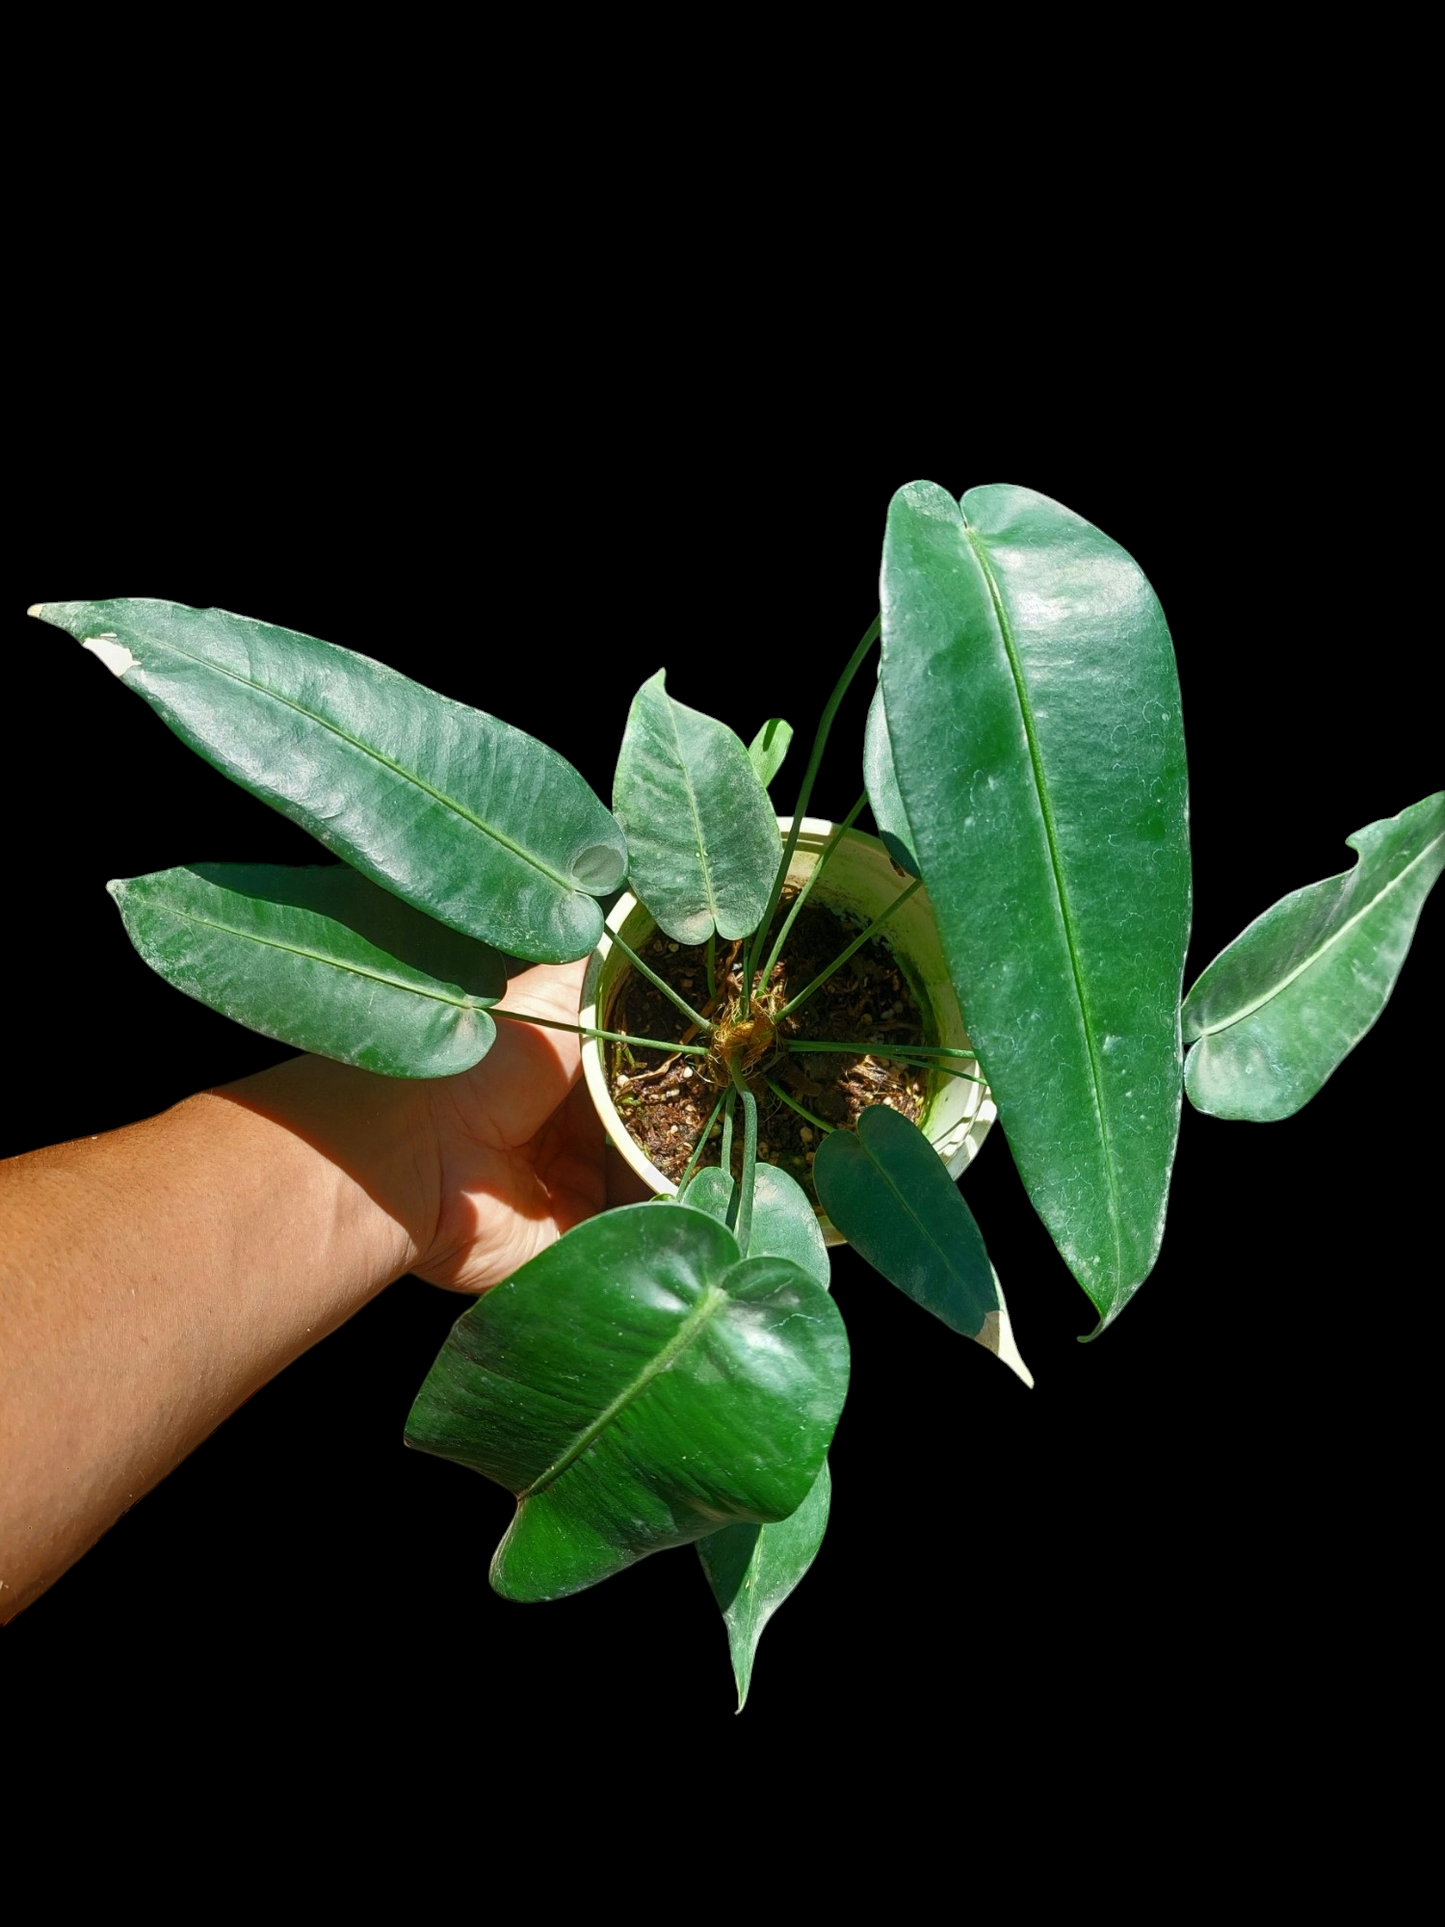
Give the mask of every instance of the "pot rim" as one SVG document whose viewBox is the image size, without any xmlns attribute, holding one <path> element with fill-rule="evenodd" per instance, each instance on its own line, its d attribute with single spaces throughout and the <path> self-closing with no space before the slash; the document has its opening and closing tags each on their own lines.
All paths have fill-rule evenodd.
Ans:
<svg viewBox="0 0 1445 1927">
<path fill-rule="evenodd" d="M 987 1086 L 934 1076 L 922 1123 L 936 1146 L 952 1177 L 958 1177 L 974 1157 L 998 1114 Z M 634 1140 L 611 1100 L 600 1041 L 587 1037 L 582 1044 L 582 1066 L 588 1090 L 609 1139 L 630 1168 L 656 1195 L 676 1196 L 677 1186 L 649 1158 Z M 649 932 L 632 932 L 630 947 L 640 949 L 655 925 L 636 896 L 629 891 L 619 898 L 606 920 L 603 936 L 589 959 L 579 1002 L 579 1023 L 588 1028 L 600 1028 L 599 1000 L 613 988 L 603 979 L 614 950 L 610 933 L 622 931 L 638 911 L 649 920 Z M 904 964 L 926 982 L 927 1000 L 942 1041 L 968 1043 L 962 1017 L 940 953 L 930 971 L 913 951 L 898 943 L 901 931 L 890 928 L 888 940 Z M 797 855 L 814 859 L 837 826 L 826 819 L 803 818 Z M 874 852 L 891 876 L 896 873 L 880 839 L 850 828 L 843 841 L 856 851 Z M 828 1245 L 846 1243 L 819 1206 L 818 1219 Z M 789 875 L 805 876 L 814 864 L 796 862 Z M 791 829 L 792 817 L 777 818 L 781 838 Z M 926 889 L 912 900 L 928 912 Z M 826 879 L 819 887 L 819 901 L 826 901 Z M 631 967 L 620 957 L 617 977 Z"/>
</svg>

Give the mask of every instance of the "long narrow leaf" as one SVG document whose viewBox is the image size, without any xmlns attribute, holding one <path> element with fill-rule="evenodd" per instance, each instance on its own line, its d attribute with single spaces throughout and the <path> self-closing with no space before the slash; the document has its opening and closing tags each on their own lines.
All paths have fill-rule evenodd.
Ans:
<svg viewBox="0 0 1445 1927">
<path fill-rule="evenodd" d="M 626 872 L 626 847 L 619 827 L 582 779 L 556 752 L 506 723 L 433 692 L 364 656 L 261 621 L 159 601 L 46 603 L 32 612 L 81 640 L 208 762 L 303 826 L 359 871 L 451 927 L 530 960 L 563 961 L 585 955 L 600 937 L 603 916 L 595 898 L 615 888 Z"/>
<path fill-rule="evenodd" d="M 847 1388 L 847 1342 L 833 1301 L 795 1263 L 774 1257 L 743 1259 L 729 1230 L 687 1205 L 622 1207 L 577 1226 L 460 1319 L 419 1394 L 407 1426 L 408 1443 L 469 1465 L 518 1494 L 517 1516 L 492 1561 L 492 1584 L 504 1596 L 535 1601 L 573 1593 L 660 1549 L 693 1541 L 731 1521 L 767 1522 L 788 1516 L 804 1501 L 821 1468 Z"/>
<path fill-rule="evenodd" d="M 183 992 L 268 1037 L 392 1077 L 439 1077 L 467 1069 L 487 1053 L 496 1032 L 487 1008 L 503 995 L 507 981 L 501 958 L 489 947 L 427 918 L 343 865 L 296 869 L 275 866 L 196 865 L 109 884 L 136 949 L 150 966 Z"/>
<path fill-rule="evenodd" d="M 779 838 L 775 814 L 741 739 L 723 724 L 670 698 L 662 670 L 641 687 L 631 706 L 614 782 L 614 809 L 628 839 L 631 884 L 665 933 L 680 944 L 700 944 L 715 932 L 728 940 L 750 934 L 762 915 L 778 864 Z"/>
<path fill-rule="evenodd" d="M 797 1264 L 825 1290 L 830 1289 L 830 1266 L 826 1243 L 816 1213 L 801 1186 L 785 1170 L 762 1161 L 756 1167 L 754 1199 L 748 1255 L 784 1257 Z M 734 1187 L 733 1179 L 718 1165 L 700 1168 L 685 1193 L 685 1203 L 725 1223 Z"/>
<path fill-rule="evenodd" d="M 828 1134 L 815 1159 L 814 1172 L 819 1198 L 836 1227 L 874 1269 L 952 1329 L 983 1344 L 1031 1386 L 1033 1379 L 1019 1354 L 1001 1289 L 973 1215 L 928 1139 L 909 1120 L 886 1106 L 872 1106 L 862 1112 L 857 1132 L 840 1130 Z"/>
<path fill-rule="evenodd" d="M 1398 978 L 1426 897 L 1445 866 L 1445 792 L 1438 792 L 1393 817 L 1369 824 L 1345 840 L 1360 856 L 1353 869 L 1292 892 L 1263 913 L 1206 968 L 1189 992 L 1182 1013 L 1185 1040 L 1192 1044 L 1186 1063 L 1186 1089 L 1195 1107 L 1232 1120 L 1273 1121 L 1292 1115 L 1314 1096 L 1380 1016 Z"/>
<path fill-rule="evenodd" d="M 942 489 L 922 482 L 902 490 L 891 505 L 883 565 L 883 692 L 899 789 L 966 1022 L 1031 1201 L 1107 1325 L 1151 1269 L 1159 1248 L 1178 1129 L 1182 1082 L 1178 1006 L 1190 911 L 1185 761 L 1175 661 L 1162 611 L 1140 569 L 1120 547 L 1069 509 L 1025 489 L 998 485 L 970 491 L 959 508 Z"/>
</svg>

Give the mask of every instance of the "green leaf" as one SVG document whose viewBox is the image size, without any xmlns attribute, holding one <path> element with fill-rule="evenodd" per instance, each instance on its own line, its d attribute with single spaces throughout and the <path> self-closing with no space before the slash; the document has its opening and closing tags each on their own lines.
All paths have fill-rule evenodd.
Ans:
<svg viewBox="0 0 1445 1927">
<path fill-rule="evenodd" d="M 705 1573 L 723 1614 L 737 1688 L 739 1713 L 747 1700 L 756 1649 L 769 1619 L 800 1583 L 817 1554 L 826 1528 L 831 1496 L 831 1479 L 826 1461 L 809 1493 L 793 1515 L 772 1525 L 735 1525 L 699 1541 L 697 1549 Z"/>
<path fill-rule="evenodd" d="M 1033 1379 L 1018 1352 L 1002 1292 L 972 1213 L 927 1137 L 908 1119 L 884 1105 L 864 1109 L 856 1132 L 836 1129 L 826 1137 L 814 1161 L 814 1175 L 820 1202 L 838 1230 L 874 1269 L 953 1330 L 981 1342 L 1031 1386 Z"/>
<path fill-rule="evenodd" d="M 869 708 L 865 732 L 864 755 L 864 777 L 870 805 L 880 837 L 894 862 L 913 877 L 921 874 L 913 849 L 913 841 L 897 780 L 881 685 L 875 692 Z"/>
<path fill-rule="evenodd" d="M 46 603 L 40 617 L 82 640 L 186 742 L 225 774 L 297 822 L 362 873 L 442 922 L 523 958 L 559 962 L 584 956 L 600 938 L 603 914 L 595 899 L 618 886 L 626 872 L 626 848 L 618 826 L 582 779 L 556 752 L 510 725 L 426 689 L 367 657 L 270 624 L 161 601 Z"/>
<path fill-rule="evenodd" d="M 761 1161 L 756 1165 L 752 1223 L 748 1255 L 784 1257 L 797 1264 L 825 1290 L 830 1289 L 830 1267 L 826 1243 L 814 1209 L 802 1187 L 782 1168 Z M 718 1166 L 704 1166 L 694 1175 L 685 1194 L 685 1203 L 725 1223 L 734 1187 L 732 1179 Z"/>
<path fill-rule="evenodd" d="M 573 1229 L 460 1318 L 419 1394 L 407 1426 L 408 1443 L 469 1465 L 518 1494 L 518 1512 L 492 1563 L 492 1584 L 504 1596 L 528 1601 L 561 1597 L 601 1580 L 650 1553 L 697 1539 L 727 1523 L 785 1518 L 802 1503 L 821 1468 L 847 1389 L 847 1340 L 833 1301 L 797 1265 L 775 1257 L 742 1259 L 733 1235 L 713 1218 L 682 1204 L 659 1210 L 642 1204 L 612 1210 Z"/>
<path fill-rule="evenodd" d="M 128 934 L 145 961 L 178 989 L 268 1037 L 392 1077 L 438 1077 L 465 1070 L 487 1053 L 496 1031 L 487 1009 L 506 992 L 503 960 L 488 947 L 427 918 L 343 865 L 308 868 L 201 864 L 110 883 Z"/>
<path fill-rule="evenodd" d="M 767 1621 L 797 1586 L 814 1559 L 826 1527 L 831 1488 L 826 1462 L 808 1497 L 792 1515 L 771 1525 L 737 1524 L 700 1539 L 696 1549 L 725 1619 L 741 1711 L 747 1695 L 754 1655 Z M 826 1291 L 830 1285 L 830 1262 L 817 1215 L 803 1188 L 781 1168 L 762 1162 L 756 1165 L 750 1255 L 782 1256 L 795 1262 Z M 685 1202 L 724 1223 L 735 1183 L 719 1166 L 707 1166 L 694 1175 Z"/>
<path fill-rule="evenodd" d="M 614 809 L 628 839 L 631 884 L 666 935 L 681 944 L 701 944 L 714 932 L 729 940 L 750 934 L 763 914 L 778 864 L 780 840 L 773 810 L 740 738 L 723 724 L 668 697 L 662 670 L 641 687 L 631 706 L 614 782 Z"/>
<path fill-rule="evenodd" d="M 1117 544 L 1061 505 L 1020 487 L 975 488 L 958 508 L 944 490 L 922 482 L 903 489 L 891 505 L 884 555 L 882 684 L 898 785 L 966 1022 L 1025 1186 L 1063 1255 L 1108 1325 L 1153 1266 L 1162 1234 L 1182 1096 L 1178 1003 L 1190 916 L 1186 772 L 1175 661 L 1162 610 L 1140 569 Z"/>
<path fill-rule="evenodd" d="M 774 718 L 765 723 L 748 747 L 748 757 L 762 786 L 768 787 L 784 761 L 794 733 L 791 725 L 781 718 Z"/>
<path fill-rule="evenodd" d="M 1184 1072 L 1189 1098 L 1198 1109 L 1224 1118 L 1271 1121 L 1292 1115 L 1313 1097 L 1379 1017 L 1394 987 L 1426 897 L 1445 866 L 1445 792 L 1434 793 L 1392 818 L 1371 823 L 1345 840 L 1360 856 L 1353 869 L 1294 891 L 1263 913 L 1208 966 L 1187 994 L 1182 1013 L 1185 1040 L 1192 1043 Z"/>
</svg>

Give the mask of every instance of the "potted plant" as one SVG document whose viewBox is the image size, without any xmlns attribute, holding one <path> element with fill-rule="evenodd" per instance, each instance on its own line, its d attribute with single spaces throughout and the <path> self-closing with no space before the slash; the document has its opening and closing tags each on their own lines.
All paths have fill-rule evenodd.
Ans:
<svg viewBox="0 0 1445 1927">
<path fill-rule="evenodd" d="M 776 1060 L 800 1075 L 799 1095 L 769 1092 L 774 1143 L 763 1150 L 780 1154 L 803 1180 L 830 1125 L 806 1114 L 832 1088 L 835 1108 L 854 1119 L 866 1101 L 879 1102 L 896 1091 L 954 1177 L 962 1175 L 997 1115 L 982 1079 L 906 1072 L 882 1050 Z M 970 1046 L 926 894 L 917 893 L 888 919 L 887 935 L 863 945 L 860 962 L 834 972 L 824 989 L 845 1000 L 833 1029 L 857 1030 L 866 1016 L 875 1046 L 907 1036 L 968 1051 Z M 683 1097 L 716 1088 L 683 1060 L 669 1067 L 667 1055 L 597 1037 L 583 1044 L 584 1076 L 610 1137 L 641 1182 L 654 1194 L 674 1195 L 702 1124 L 718 1139 L 722 1127 L 694 1105 L 682 1106 L 683 1125 L 671 1123 L 676 1106 L 657 1103 L 669 1087 Z M 803 821 L 785 885 L 783 907 L 789 910 L 807 889 L 815 907 L 805 927 L 821 938 L 822 954 L 807 962 L 798 943 L 796 923 L 780 950 L 779 979 L 800 988 L 862 929 L 873 925 L 899 894 L 899 873 L 882 841 L 851 828 L 812 818 Z M 650 953 L 654 966 L 680 978 L 684 989 L 706 977 L 706 955 L 680 948 L 660 931 L 643 904 L 629 892 L 615 904 L 584 981 L 580 1017 L 585 1029 L 614 1030 L 628 1008 L 626 990 L 648 992 L 609 933 L 615 926 L 631 949 Z M 657 1021 L 634 1024 L 641 1031 L 667 1026 L 674 1012 L 654 995 L 647 999 Z M 819 1206 L 819 1223 L 828 1246 L 846 1242 Z M 716 1145 L 702 1148 L 703 1167 L 719 1161 Z M 802 1012 L 789 1021 L 794 1035 L 802 1035 Z M 786 840 L 792 819 L 780 818 L 779 831 Z M 652 1162 L 650 1146 L 668 1167 Z"/>
<path fill-rule="evenodd" d="M 401 1005 L 368 1066 L 398 1074 L 441 1074 L 486 1036 L 498 989 L 485 946 L 539 956 L 581 955 L 601 934 L 597 901 L 628 877 L 677 943 L 697 937 L 701 901 L 718 942 L 745 945 L 735 1005 L 686 1013 L 715 1044 L 662 1040 L 725 1069 L 742 1153 L 737 1181 L 690 1177 L 681 1205 L 635 1206 L 582 1227 L 536 1263 L 551 1294 L 573 1293 L 574 1330 L 541 1329 L 527 1314 L 538 1281 L 521 1274 L 468 1313 L 418 1403 L 414 1440 L 493 1470 L 507 1449 L 478 1390 L 494 1368 L 498 1333 L 543 1376 L 597 1308 L 596 1278 L 624 1271 L 641 1283 L 625 1304 L 647 1351 L 633 1373 L 683 1400 L 656 1418 L 644 1514 L 606 1464 L 561 1556 L 511 1534 L 496 1576 L 515 1597 L 567 1592 L 664 1545 L 699 1543 L 728 1617 L 742 1686 L 761 1616 L 738 1605 L 767 1582 L 775 1598 L 800 1576 L 821 1532 L 824 1455 L 842 1397 L 843 1341 L 825 1290 L 813 1209 L 785 1171 L 760 1181 L 753 1145 L 768 1054 L 819 1040 L 779 1035 L 789 1001 L 769 1007 L 773 920 L 787 869 L 762 783 L 768 754 L 677 705 L 657 678 L 644 686 L 622 755 L 614 821 L 557 758 L 502 727 L 479 738 L 506 794 L 546 798 L 544 842 L 531 849 L 515 823 L 491 850 L 436 813 L 443 783 L 405 757 L 465 720 L 401 678 L 299 638 L 156 605 L 44 605 L 204 753 L 317 834 L 349 867 L 305 880 L 167 872 L 118 891 L 133 938 L 160 970 L 203 998 L 223 979 L 237 1014 L 296 1045 L 346 1056 L 355 1031 L 342 997 L 289 993 L 257 965 L 263 927 L 350 944 L 352 961 L 390 955 Z M 1026 490 L 977 490 L 959 506 L 926 485 L 899 493 L 885 550 L 882 688 L 870 734 L 868 796 L 902 869 L 922 871 L 973 1042 L 895 1047 L 932 1074 L 986 1075 L 1025 1184 L 1105 1325 L 1148 1273 L 1160 1235 L 1180 1104 L 1179 1000 L 1189 909 L 1182 740 L 1172 652 L 1154 596 L 1128 556 L 1082 521 Z M 1283 903 L 1201 978 L 1184 1009 L 1198 1035 L 1190 1094 L 1217 1114 L 1282 1115 L 1317 1086 L 1382 1006 L 1441 849 L 1438 797 L 1364 835 L 1356 881 Z M 1003 1320 L 1002 1295 L 975 1228 L 936 1156 L 898 1111 L 879 1111 L 822 1139 L 818 1185 L 832 1217 L 882 1271 L 955 1328 L 985 1336 Z M 262 704 L 280 692 L 343 772 L 320 809 L 268 747 Z M 583 1332 L 596 1408 L 543 1469 L 551 1492 L 607 1437 L 591 1430 L 618 1402 L 610 1346 Z M 170 935 L 198 896 L 227 905 L 230 956 L 177 961 Z M 427 797 L 418 846 L 382 851 L 374 826 L 394 806 L 398 776 Z M 719 825 L 743 828 L 725 861 L 708 837 L 673 833 L 710 788 Z M 693 1295 L 643 1334 L 662 1268 L 673 1282 L 682 1249 Z M 441 1038 L 405 1000 L 437 1002 L 437 984 L 460 990 Z M 665 1436 L 704 1440 L 711 1457 L 701 1473 L 668 1462 Z M 777 1345 L 769 1384 L 750 1371 L 746 1337 L 762 1329 Z M 793 816 L 805 817 L 833 703 L 813 747 Z M 238 679 L 236 649 L 265 667 L 266 695 Z M 305 710 L 315 689 L 345 706 L 345 745 L 332 714 Z M 477 1395 L 477 1416 L 459 1431 L 450 1413 Z M 845 668 L 842 687 L 870 656 L 871 633 Z M 761 1019 L 768 1049 L 750 1056 Z"/>
</svg>

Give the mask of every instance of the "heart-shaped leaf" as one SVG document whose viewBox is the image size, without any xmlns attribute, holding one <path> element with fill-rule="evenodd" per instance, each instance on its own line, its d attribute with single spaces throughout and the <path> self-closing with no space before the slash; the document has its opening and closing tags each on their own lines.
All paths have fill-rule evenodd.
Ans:
<svg viewBox="0 0 1445 1927">
<path fill-rule="evenodd" d="M 447 925 L 523 958 L 557 962 L 583 957 L 601 936 L 602 912 L 595 899 L 616 887 L 626 874 L 626 847 L 618 825 L 565 758 L 520 730 L 433 692 L 369 658 L 289 630 L 216 610 L 197 610 L 160 600 L 48 603 L 33 612 L 78 638 L 210 763 L 297 822 L 362 873 Z"/>
<path fill-rule="evenodd" d="M 731 1233 L 712 1218 L 685 1205 L 622 1207 L 579 1225 L 461 1317 L 428 1376 L 408 1419 L 407 1442 L 473 1467 L 518 1494 L 518 1512 L 492 1563 L 492 1585 L 506 1597 L 538 1601 L 573 1593 L 658 1550 L 695 1540 L 727 1523 L 783 1519 L 803 1503 L 821 1468 L 847 1389 L 847 1340 L 833 1301 L 795 1263 L 774 1257 L 743 1259 Z"/>
<path fill-rule="evenodd" d="M 1061 1252 L 1108 1324 L 1151 1269 L 1159 1248 L 1177 1135 L 1182 1087 L 1178 1005 L 1190 914 L 1186 778 L 1176 667 L 1163 613 L 1139 566 L 1116 544 L 1073 512 L 1029 490 L 1002 485 L 971 490 L 960 507 L 932 483 L 905 487 L 890 506 L 883 567 L 883 691 L 897 783 L 966 1023 L 1026 1188 Z"/>
<path fill-rule="evenodd" d="M 148 964 L 178 989 L 268 1037 L 388 1076 L 437 1077 L 465 1070 L 487 1053 L 496 1031 L 487 1009 L 506 992 L 503 960 L 489 947 L 431 920 L 343 865 L 308 868 L 201 864 L 109 884 L 132 942 Z"/>
<path fill-rule="evenodd" d="M 1438 792 L 1391 818 L 1372 823 L 1345 840 L 1360 856 L 1353 869 L 1292 892 L 1263 913 L 1208 966 L 1190 990 L 1182 1011 L 1185 1040 L 1191 1043 L 1185 1074 L 1189 1098 L 1198 1109 L 1226 1118 L 1268 1122 L 1290 1116 L 1313 1097 L 1380 1016 L 1400 973 L 1423 903 L 1445 865 L 1445 792 Z"/>
<path fill-rule="evenodd" d="M 749 934 L 761 919 L 778 865 L 780 843 L 776 817 L 741 739 L 723 724 L 670 698 L 662 670 L 641 687 L 631 706 L 614 782 L 614 809 L 628 839 L 631 885 L 667 936 L 681 944 L 701 944 L 715 932 L 728 940 Z"/>
<path fill-rule="evenodd" d="M 820 1200 L 837 1229 L 873 1268 L 951 1328 L 982 1343 L 1031 1386 L 1033 1379 L 1018 1352 L 1002 1292 L 972 1213 L 928 1138 L 908 1119 L 884 1105 L 863 1110 L 856 1132 L 836 1129 L 825 1139 L 815 1159 L 814 1174 Z"/>
<path fill-rule="evenodd" d="M 814 1209 L 802 1187 L 782 1168 L 759 1162 L 755 1168 L 755 1185 L 748 1255 L 785 1257 L 799 1266 L 825 1290 L 830 1289 L 830 1267 L 826 1243 Z M 734 1188 L 733 1180 L 718 1166 L 706 1166 L 697 1171 L 685 1192 L 685 1203 L 725 1223 Z"/>
</svg>

